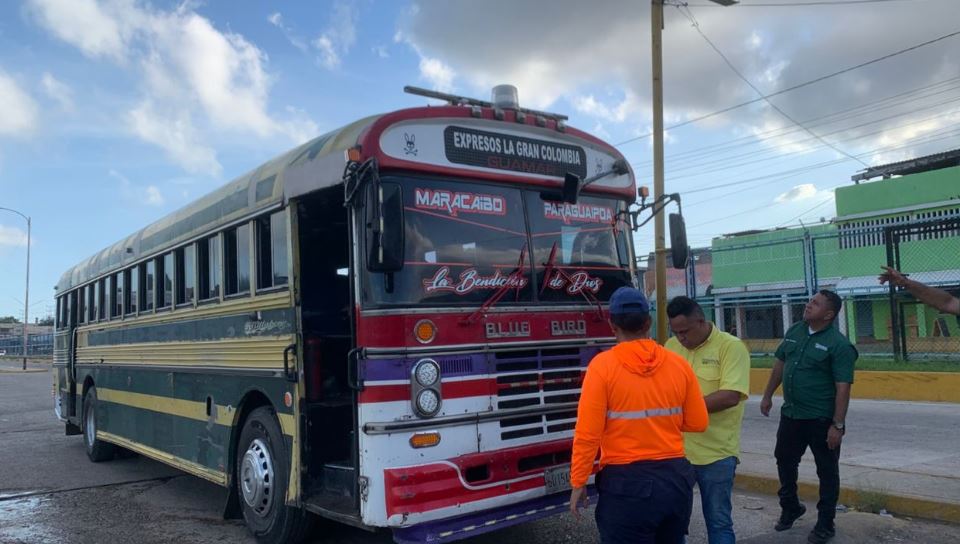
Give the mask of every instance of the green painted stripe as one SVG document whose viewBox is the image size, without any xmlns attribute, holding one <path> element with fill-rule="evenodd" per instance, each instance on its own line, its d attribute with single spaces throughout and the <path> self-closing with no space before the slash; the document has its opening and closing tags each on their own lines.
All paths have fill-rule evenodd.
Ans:
<svg viewBox="0 0 960 544">
<path fill-rule="evenodd" d="M 295 311 L 292 307 L 254 312 L 246 312 L 229 315 L 156 324 L 135 326 L 112 329 L 104 331 L 92 331 L 88 333 L 88 346 L 106 346 L 152 342 L 173 342 L 212 341 L 226 339 L 289 335 L 295 332 Z"/>
</svg>

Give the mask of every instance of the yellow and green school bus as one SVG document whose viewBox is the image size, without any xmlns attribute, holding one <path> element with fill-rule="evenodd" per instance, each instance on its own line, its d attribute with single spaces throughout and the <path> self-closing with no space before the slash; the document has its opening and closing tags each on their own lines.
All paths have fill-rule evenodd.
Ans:
<svg viewBox="0 0 960 544">
<path fill-rule="evenodd" d="M 55 380 L 56 412 L 70 434 L 82 434 L 90 461 L 109 461 L 120 446 L 228 488 L 226 514 L 242 517 L 260 542 L 296 542 L 307 532 L 312 514 L 361 527 L 391 529 L 397 542 L 446 542 L 561 512 L 568 495 L 570 449 L 581 380 L 590 358 L 613 343 L 602 302 L 634 277 L 628 206 L 636 198 L 633 174 L 616 148 L 567 125 L 563 116 L 521 108 L 507 91 L 494 103 L 445 95 L 449 105 L 413 108 L 365 118 L 299 146 L 66 270 L 56 287 Z"/>
</svg>

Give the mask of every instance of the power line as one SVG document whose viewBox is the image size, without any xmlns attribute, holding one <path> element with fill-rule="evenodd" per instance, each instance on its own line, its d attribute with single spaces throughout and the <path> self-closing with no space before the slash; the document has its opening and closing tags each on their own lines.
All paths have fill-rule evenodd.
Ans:
<svg viewBox="0 0 960 544">
<path fill-rule="evenodd" d="M 665 130 L 671 130 L 702 121 L 767 99 L 776 96 L 818 83 L 827 79 L 853 71 L 932 44 L 960 35 L 960 30 L 958 30 L 918 44 L 864 62 L 787 88 L 744 102 L 666 127 Z M 653 132 L 625 140 L 616 144 L 617 147 L 636 141 L 650 137 Z"/>
<path fill-rule="evenodd" d="M 794 2 L 772 3 L 753 3 L 747 4 L 739 3 L 729 7 L 741 8 L 762 7 L 766 8 L 773 7 L 792 7 L 815 6 L 836 6 L 879 3 L 914 1 L 918 0 L 816 0 L 809 2 Z M 697 7 L 727 7 L 717 4 L 690 4 L 690 6 Z"/>
<path fill-rule="evenodd" d="M 715 163 L 767 153 L 777 152 L 768 148 L 741 154 L 715 159 L 699 160 L 710 156 L 761 143 L 766 139 L 786 137 L 801 130 L 781 127 L 719 143 L 672 154 L 666 158 L 674 165 L 679 158 L 681 166 L 672 168 L 674 172 Z M 876 105 L 906 95 L 928 90 L 960 79 L 960 76 L 946 81 L 916 89 L 854 108 L 847 109 L 804 121 L 807 126 L 824 126 L 855 118 L 867 114 L 907 104 L 911 104 L 942 94 L 960 89 L 960 85 L 939 90 L 928 94 L 894 102 L 881 106 Z M 960 96 L 955 96 L 945 100 L 847 127 L 823 134 L 822 136 L 837 134 L 896 118 L 921 112 L 959 101 Z M 631 164 L 635 168 L 648 167 L 652 161 L 641 161 Z M 794 145 L 809 141 L 809 139 L 788 142 Z M 851 113 L 870 106 L 877 106 L 858 113 Z M 685 158 L 691 155 L 696 157 Z"/>
<path fill-rule="evenodd" d="M 856 161 L 866 168 L 870 168 L 866 163 L 829 142 L 792 117 L 779 107 L 770 99 L 764 96 L 763 92 L 752 83 L 706 35 L 702 30 L 692 11 L 687 7 L 685 9 L 694 28 L 697 32 L 707 43 L 724 61 L 728 66 L 736 75 L 762 98 L 776 111 L 792 123 L 805 131 L 823 144 L 844 156 Z M 678 6 L 678 10 L 683 14 L 682 8 Z"/>
</svg>

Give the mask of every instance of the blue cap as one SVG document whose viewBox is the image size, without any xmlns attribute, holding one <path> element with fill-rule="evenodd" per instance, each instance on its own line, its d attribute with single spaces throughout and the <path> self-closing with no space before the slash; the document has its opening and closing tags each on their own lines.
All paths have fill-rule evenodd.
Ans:
<svg viewBox="0 0 960 544">
<path fill-rule="evenodd" d="M 625 286 L 617 289 L 610 298 L 609 305 L 610 314 L 616 315 L 636 313 L 643 314 L 648 314 L 650 310 L 649 302 L 643 293 L 634 287 Z"/>
</svg>

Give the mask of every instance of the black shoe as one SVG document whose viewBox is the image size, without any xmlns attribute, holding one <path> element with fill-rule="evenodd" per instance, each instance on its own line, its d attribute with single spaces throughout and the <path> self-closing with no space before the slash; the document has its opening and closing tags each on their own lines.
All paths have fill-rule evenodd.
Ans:
<svg viewBox="0 0 960 544">
<path fill-rule="evenodd" d="M 774 528 L 777 531 L 784 531 L 790 529 L 796 520 L 805 514 L 807 508 L 801 503 L 797 509 L 783 509 L 780 517 Z"/>
<path fill-rule="evenodd" d="M 810 533 L 807 539 L 808 543 L 813 544 L 825 544 L 834 537 L 836 532 L 834 527 L 832 525 L 828 526 L 821 525 L 818 523 Z"/>
</svg>

